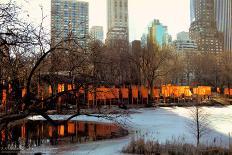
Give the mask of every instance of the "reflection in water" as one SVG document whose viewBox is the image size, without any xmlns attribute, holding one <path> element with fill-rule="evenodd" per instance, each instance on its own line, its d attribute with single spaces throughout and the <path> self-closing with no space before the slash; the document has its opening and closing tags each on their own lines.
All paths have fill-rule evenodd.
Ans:
<svg viewBox="0 0 232 155">
<path fill-rule="evenodd" d="M 107 139 L 119 137 L 127 135 L 127 131 L 120 127 L 116 125 L 112 124 L 108 124 L 89 122 L 70 121 L 58 126 L 54 126 L 50 125 L 47 121 L 27 121 L 27 122 L 9 129 L 2 132 L 0 136 L 0 147 L 3 148 L 21 148 L 26 147 L 26 148 L 38 146 L 42 144 L 51 145 L 55 145 L 73 143 L 80 143 L 90 141 L 94 141 L 103 139 Z"/>
</svg>

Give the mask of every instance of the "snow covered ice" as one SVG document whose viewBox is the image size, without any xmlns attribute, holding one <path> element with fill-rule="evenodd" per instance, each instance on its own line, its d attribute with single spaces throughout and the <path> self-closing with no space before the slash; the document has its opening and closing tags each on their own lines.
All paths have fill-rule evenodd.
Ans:
<svg viewBox="0 0 232 155">
<path fill-rule="evenodd" d="M 22 151 L 22 153 L 35 152 L 43 152 L 47 154 L 74 154 L 83 155 L 87 154 L 100 155 L 104 155 L 121 154 L 120 152 L 123 146 L 127 145 L 131 138 L 137 136 L 135 135 L 140 135 L 150 139 L 154 139 L 159 141 L 163 143 L 167 140 L 175 140 L 179 139 L 184 140 L 189 143 L 195 143 L 195 142 L 192 136 L 189 132 L 186 124 L 190 120 L 189 113 L 191 108 L 179 107 L 172 108 L 143 109 L 134 110 L 138 112 L 130 115 L 128 123 L 128 129 L 131 133 L 125 137 L 116 139 L 85 143 L 81 144 L 63 145 L 54 146 L 50 147 L 43 146 L 35 148 L 32 150 Z M 204 142 L 211 143 L 216 136 L 218 145 L 221 145 L 227 148 L 229 139 L 228 135 L 232 130 L 232 106 L 227 107 L 203 107 L 204 111 L 209 115 L 210 124 L 209 128 L 211 130 L 208 135 L 204 137 Z M 74 120 L 90 121 L 101 122 L 109 123 L 110 121 L 102 119 L 91 117 L 84 116 L 80 116 L 73 119 Z M 54 115 L 52 119 L 58 120 L 67 118 L 70 116 Z M 41 120 L 44 119 L 40 116 L 35 116 L 28 119 L 37 120 Z"/>
</svg>

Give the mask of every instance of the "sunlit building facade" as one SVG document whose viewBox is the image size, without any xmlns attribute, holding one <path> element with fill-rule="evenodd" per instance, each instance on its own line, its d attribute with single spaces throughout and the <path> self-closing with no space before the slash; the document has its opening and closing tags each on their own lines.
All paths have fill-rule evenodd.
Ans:
<svg viewBox="0 0 232 155">
<path fill-rule="evenodd" d="M 128 7 L 128 0 L 107 0 L 107 25 L 108 29 L 106 41 L 106 45 L 113 48 L 118 48 L 122 50 L 128 50 L 129 42 L 129 30 Z"/>
<path fill-rule="evenodd" d="M 168 34 L 168 30 L 167 26 L 165 26 L 162 24 L 161 24 L 159 20 L 156 19 L 154 20 L 148 25 L 147 32 L 147 43 L 150 44 L 155 44 L 161 47 L 165 45 L 167 45 L 171 42 L 170 38 L 171 39 L 170 35 Z"/>
<path fill-rule="evenodd" d="M 63 39 L 69 36 L 70 35 L 78 40 L 78 42 L 82 47 L 86 47 L 87 45 L 88 36 L 89 32 L 89 4 L 88 2 L 73 0 L 51 0 L 51 33 L 52 45 L 54 45 L 58 43 Z"/>
<path fill-rule="evenodd" d="M 191 0 L 191 24 L 189 32 L 190 32 L 190 38 L 196 41 L 198 47 L 198 51 L 213 52 L 221 52 L 224 50 L 223 41 L 224 41 L 223 37 L 223 33 L 218 32 L 216 22 L 214 7 L 215 7 L 214 2 L 213 0 Z"/>
</svg>

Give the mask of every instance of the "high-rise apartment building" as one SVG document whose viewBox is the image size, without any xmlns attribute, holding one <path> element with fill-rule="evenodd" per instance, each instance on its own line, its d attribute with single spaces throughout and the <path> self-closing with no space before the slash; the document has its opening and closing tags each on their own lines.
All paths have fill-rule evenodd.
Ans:
<svg viewBox="0 0 232 155">
<path fill-rule="evenodd" d="M 90 30 L 90 34 L 93 40 L 97 40 L 103 42 L 104 36 L 103 27 L 101 26 L 92 26 Z"/>
<path fill-rule="evenodd" d="M 107 34 L 106 43 L 109 47 L 118 48 L 123 50 L 127 50 L 129 45 L 129 30 L 128 26 L 129 21 L 128 16 L 128 0 L 107 0 L 107 22 L 108 30 Z"/>
<path fill-rule="evenodd" d="M 191 0 L 191 21 L 190 34 L 190 38 L 196 41 L 198 47 L 198 51 L 219 52 L 223 51 L 223 34 L 218 32 L 215 18 L 214 5 L 214 1 L 212 0 Z"/>
<path fill-rule="evenodd" d="M 86 47 L 89 30 L 89 4 L 88 2 L 73 0 L 51 0 L 51 33 L 52 45 L 54 45 L 58 43 L 63 39 L 69 36 L 70 35 L 74 38 L 76 38 L 79 44 L 84 48 Z"/>
<path fill-rule="evenodd" d="M 224 50 L 232 52 L 232 0 L 214 0 L 215 4 L 215 9 L 216 19 L 217 27 L 220 32 L 223 32 L 224 36 Z"/>
</svg>

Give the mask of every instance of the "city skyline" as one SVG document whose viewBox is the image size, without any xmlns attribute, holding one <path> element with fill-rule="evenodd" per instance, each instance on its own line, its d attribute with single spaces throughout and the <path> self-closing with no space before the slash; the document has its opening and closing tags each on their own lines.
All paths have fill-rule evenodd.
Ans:
<svg viewBox="0 0 232 155">
<path fill-rule="evenodd" d="M 140 39 L 146 28 L 149 21 L 155 19 L 159 19 L 163 24 L 168 26 L 169 33 L 175 39 L 178 32 L 184 31 L 188 31 L 190 24 L 190 0 L 177 0 L 173 1 L 167 0 L 146 0 L 140 1 L 128 0 L 129 2 L 128 7 L 129 5 L 129 21 L 130 41 Z M 45 26 L 50 30 L 50 11 L 51 5 L 50 1 L 46 0 L 47 1 L 41 0 L 18 0 L 17 2 L 22 6 L 24 10 L 28 11 L 29 17 L 32 21 L 38 24 L 41 18 L 41 12 L 40 5 L 43 5 L 44 14 L 46 17 L 45 22 Z M 106 0 L 80 0 L 89 2 L 89 13 L 90 17 L 89 22 L 89 28 L 93 26 L 104 26 L 104 38 L 106 38 L 107 28 L 107 15 Z M 3 0 L 4 3 L 10 0 Z M 105 17 L 103 18 L 95 18 L 97 17 Z"/>
</svg>

